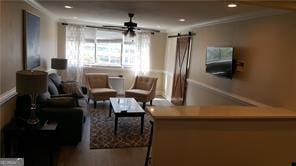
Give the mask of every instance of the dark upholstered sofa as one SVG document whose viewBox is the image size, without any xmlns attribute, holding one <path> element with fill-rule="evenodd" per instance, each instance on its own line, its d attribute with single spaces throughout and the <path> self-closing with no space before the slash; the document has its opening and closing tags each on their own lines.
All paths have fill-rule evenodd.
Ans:
<svg viewBox="0 0 296 166">
<path fill-rule="evenodd" d="M 49 74 L 48 85 L 48 92 L 38 96 L 38 110 L 37 114 L 41 120 L 45 120 L 58 122 L 58 126 L 57 130 L 59 142 L 63 145 L 75 145 L 81 141 L 82 136 L 83 124 L 84 120 L 83 107 L 79 106 L 77 101 L 78 99 L 76 95 L 70 94 L 66 94 L 60 93 L 61 88 L 57 86 L 51 79 Z M 19 96 L 17 102 L 17 109 L 16 116 L 23 116 L 24 112 L 29 109 L 30 102 L 30 98 L 27 96 Z M 52 93 L 56 91 L 58 93 Z"/>
</svg>

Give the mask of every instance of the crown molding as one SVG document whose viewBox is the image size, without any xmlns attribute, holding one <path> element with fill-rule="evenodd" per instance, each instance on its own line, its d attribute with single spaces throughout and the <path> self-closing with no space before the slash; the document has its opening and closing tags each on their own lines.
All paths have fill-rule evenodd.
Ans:
<svg viewBox="0 0 296 166">
<path fill-rule="evenodd" d="M 58 17 L 54 14 L 45 8 L 40 4 L 34 0 L 24 0 L 25 2 L 34 8 L 37 9 L 43 13 L 56 21 L 58 21 Z"/>
<path fill-rule="evenodd" d="M 225 17 L 204 22 L 178 28 L 169 29 L 167 32 L 170 33 L 180 32 L 185 31 L 192 30 L 195 28 L 199 28 L 204 27 L 221 24 L 236 22 L 248 20 L 258 18 L 270 16 L 279 15 L 289 13 L 292 11 L 275 10 L 277 11 L 273 10 L 271 11 L 263 11 L 252 13 L 244 14 L 233 16 Z"/>
</svg>

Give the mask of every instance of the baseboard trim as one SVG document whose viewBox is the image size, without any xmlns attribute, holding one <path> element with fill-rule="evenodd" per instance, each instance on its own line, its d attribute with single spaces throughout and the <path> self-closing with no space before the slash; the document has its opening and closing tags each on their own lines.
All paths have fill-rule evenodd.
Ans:
<svg viewBox="0 0 296 166">
<path fill-rule="evenodd" d="M 165 97 L 164 92 L 165 91 L 156 91 L 156 96 L 160 96 Z"/>
<path fill-rule="evenodd" d="M 187 79 L 188 85 L 196 86 L 196 87 L 204 89 L 223 97 L 225 97 L 229 99 L 242 104 L 246 104 L 254 106 L 267 107 L 273 107 L 268 105 L 267 105 L 263 103 L 258 102 L 248 98 L 231 93 L 224 91 L 214 87 L 200 82 L 195 80 L 189 79 Z"/>
<path fill-rule="evenodd" d="M 164 94 L 164 96 L 163 96 L 166 100 L 171 101 L 171 96 L 169 95 Z"/>
</svg>

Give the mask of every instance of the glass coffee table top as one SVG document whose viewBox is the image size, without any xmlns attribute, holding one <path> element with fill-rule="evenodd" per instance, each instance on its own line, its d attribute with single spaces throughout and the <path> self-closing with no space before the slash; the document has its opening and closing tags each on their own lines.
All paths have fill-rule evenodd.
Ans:
<svg viewBox="0 0 296 166">
<path fill-rule="evenodd" d="M 141 119 L 141 125 L 140 129 L 141 135 L 143 132 L 144 120 L 145 112 L 142 108 L 137 102 L 134 98 L 110 98 L 110 102 L 109 115 L 110 118 L 112 109 L 115 116 L 114 134 L 116 135 L 117 131 L 118 122 L 118 118 L 123 117 L 140 117 Z"/>
<path fill-rule="evenodd" d="M 145 112 L 142 108 L 137 102 L 134 98 L 110 98 L 111 106 L 112 104 L 113 111 L 115 114 L 118 113 L 145 113 Z"/>
</svg>

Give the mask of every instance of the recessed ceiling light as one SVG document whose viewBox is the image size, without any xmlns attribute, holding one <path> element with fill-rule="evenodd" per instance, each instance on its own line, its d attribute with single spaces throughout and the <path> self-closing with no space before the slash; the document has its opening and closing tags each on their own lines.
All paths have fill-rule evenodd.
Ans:
<svg viewBox="0 0 296 166">
<path fill-rule="evenodd" d="M 237 7 L 237 4 L 232 2 L 227 5 L 229 8 L 233 8 Z"/>
<path fill-rule="evenodd" d="M 180 23 L 181 22 L 187 21 L 186 20 L 182 18 L 183 19 L 179 19 Z"/>
<path fill-rule="evenodd" d="M 69 9 L 74 8 L 71 6 L 65 5 L 64 8 Z"/>
<path fill-rule="evenodd" d="M 159 28 L 162 26 L 158 25 L 155 27 Z"/>
<path fill-rule="evenodd" d="M 78 17 L 74 16 L 73 19 L 78 19 Z"/>
</svg>

